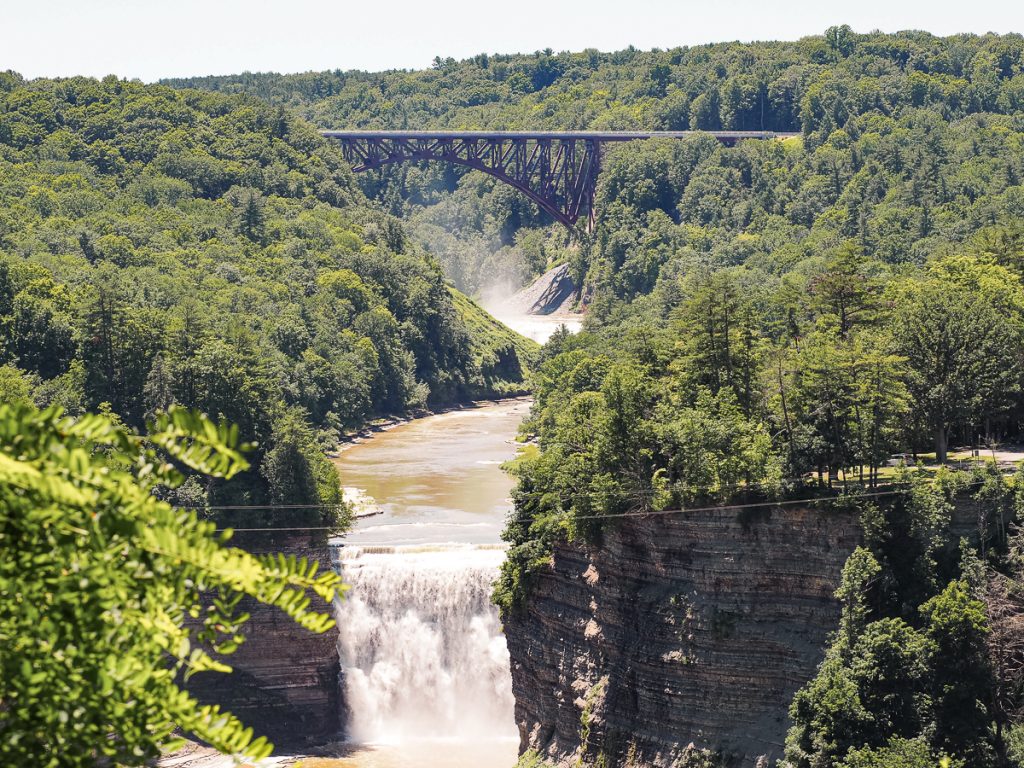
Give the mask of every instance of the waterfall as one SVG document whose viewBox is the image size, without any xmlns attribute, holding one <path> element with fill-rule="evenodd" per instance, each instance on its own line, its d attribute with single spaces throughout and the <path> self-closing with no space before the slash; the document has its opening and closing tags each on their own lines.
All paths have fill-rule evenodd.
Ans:
<svg viewBox="0 0 1024 768">
<path fill-rule="evenodd" d="M 498 547 L 463 545 L 441 545 L 416 547 L 341 547 L 337 563 L 349 590 L 336 606 L 340 654 L 347 710 L 349 740 L 358 743 L 397 744 L 433 739 L 476 741 L 515 737 L 509 657 L 496 608 L 490 602 L 490 591 L 505 551 Z"/>
</svg>

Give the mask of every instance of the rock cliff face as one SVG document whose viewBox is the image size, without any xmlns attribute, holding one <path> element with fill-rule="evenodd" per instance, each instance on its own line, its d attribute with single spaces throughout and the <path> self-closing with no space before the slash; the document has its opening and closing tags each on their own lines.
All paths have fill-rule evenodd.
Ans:
<svg viewBox="0 0 1024 768">
<path fill-rule="evenodd" d="M 814 674 L 840 610 L 833 596 L 845 560 L 861 539 L 855 512 L 782 507 L 743 511 L 717 510 L 626 521 L 606 533 L 599 549 L 565 544 L 555 550 L 552 567 L 540 576 L 524 610 L 505 622 L 522 749 L 533 749 L 562 765 L 581 764 L 686 766 L 687 756 L 704 747 L 721 752 L 730 766 L 755 766 L 760 756 L 779 758 L 787 726 L 786 710 L 795 691 Z"/>
<path fill-rule="evenodd" d="M 201 701 L 220 704 L 238 717 L 258 734 L 267 736 L 278 748 L 301 747 L 329 741 L 338 737 L 340 729 L 340 673 L 336 629 L 320 635 L 302 629 L 278 609 L 246 600 L 239 609 L 252 614 L 243 631 L 247 639 L 237 651 L 224 659 L 234 670 L 231 674 L 207 673 L 196 675 L 187 686 Z M 231 543 L 254 553 L 277 552 L 317 560 L 322 568 L 331 568 L 330 551 L 325 541 L 306 536 L 260 534 L 246 539 L 239 535 Z M 333 610 L 311 592 L 314 607 L 327 613 Z"/>
</svg>

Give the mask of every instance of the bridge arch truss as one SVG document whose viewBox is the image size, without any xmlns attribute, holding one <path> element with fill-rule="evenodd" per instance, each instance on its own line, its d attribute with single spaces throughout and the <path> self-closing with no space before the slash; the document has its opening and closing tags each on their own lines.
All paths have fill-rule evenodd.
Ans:
<svg viewBox="0 0 1024 768">
<path fill-rule="evenodd" d="M 695 132 L 497 132 L 472 131 L 323 131 L 322 135 L 340 142 L 344 157 L 356 173 L 399 162 L 442 161 L 481 171 L 517 189 L 555 219 L 571 230 L 586 215 L 587 231 L 592 231 L 595 217 L 594 202 L 603 143 L 663 137 L 680 138 L 692 136 Z M 766 138 L 791 134 L 752 132 L 709 132 L 720 141 L 730 145 L 743 138 Z"/>
</svg>

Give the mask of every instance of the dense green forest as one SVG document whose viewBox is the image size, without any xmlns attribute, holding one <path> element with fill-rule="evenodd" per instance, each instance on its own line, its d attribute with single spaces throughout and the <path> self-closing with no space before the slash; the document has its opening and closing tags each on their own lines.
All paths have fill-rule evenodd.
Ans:
<svg viewBox="0 0 1024 768">
<path fill-rule="evenodd" d="M 1012 483 L 992 466 L 970 472 L 941 472 L 936 479 L 901 474 L 896 478 L 897 497 L 882 501 L 858 500 L 865 541 L 848 559 L 837 595 L 843 608 L 839 626 L 817 674 L 794 698 L 783 768 L 834 766 L 841 768 L 926 768 L 943 764 L 952 768 L 1021 765 L 1024 760 L 1024 726 L 1020 724 L 1021 682 L 1016 660 L 1020 641 L 1015 625 L 1022 608 L 1020 534 L 1008 538 L 1006 523 L 1024 511 L 1020 494 L 1021 474 Z M 957 547 L 950 528 L 956 506 L 978 512 L 980 553 L 963 538 Z"/>
<path fill-rule="evenodd" d="M 231 93 L 247 92 L 270 103 L 298 109 L 315 122 L 339 128 L 447 128 L 659 130 L 716 129 L 829 132 L 854 115 L 877 110 L 889 114 L 909 107 L 935 107 L 949 120 L 978 112 L 1013 113 L 1024 109 L 1024 73 L 1021 60 L 1024 41 L 1020 35 L 964 35 L 942 38 L 920 31 L 860 34 L 839 25 L 820 35 L 792 42 L 718 43 L 670 50 L 558 53 L 549 50 L 529 55 L 481 55 L 462 61 L 437 58 L 431 70 L 370 73 L 355 71 L 314 72 L 285 75 L 261 73 L 166 80 L 165 84 Z"/>
<path fill-rule="evenodd" d="M 836 26 L 822 35 L 790 43 L 720 44 L 667 51 L 480 56 L 415 72 L 267 74 L 192 79 L 151 86 L 116 81 L 0 79 L 0 319 L 4 327 L 3 399 L 111 411 L 132 426 L 174 402 L 237 422 L 260 445 L 251 470 L 228 482 L 185 482 L 173 499 L 335 501 L 320 448 L 373 415 L 519 386 L 528 350 L 444 282 L 479 295 L 496 282 L 518 285 L 554 263 L 569 262 L 589 312 L 582 334 L 559 333 L 542 349 L 531 379 L 536 401 L 523 433 L 534 440 L 516 463 L 515 508 L 505 534 L 511 548 L 494 595 L 504 611 L 516 610 L 559 539 L 599 540 L 618 515 L 731 500 L 827 497 L 859 506 L 865 543 L 849 560 L 838 595 L 844 615 L 818 674 L 794 699 L 786 760 L 793 768 L 925 768 L 947 758 L 952 768 L 1024 765 L 1019 653 L 1008 629 L 1024 613 L 1021 541 L 1013 535 L 1023 481 L 981 469 L 962 475 L 938 468 L 952 450 L 1021 438 L 1024 415 L 1024 42 L 1020 35 L 935 37 L 922 32 L 861 34 Z M 759 129 L 800 132 L 796 138 L 722 146 L 710 137 L 630 143 L 608 152 L 598 192 L 596 232 L 571 238 L 513 192 L 477 175 L 433 166 L 398 168 L 356 179 L 306 120 L 322 127 Z M 978 507 L 976 546 L 960 546 L 949 531 L 952 509 L 966 500 Z M 857 496 L 883 485 L 895 495 L 884 505 Z M 891 465 L 899 456 L 930 465 L 917 475 Z"/>
<path fill-rule="evenodd" d="M 400 222 L 367 203 L 339 152 L 298 116 L 244 97 L 182 91 L 107 78 L 25 82 L 11 73 L 0 76 L 0 376 L 2 399 L 61 405 L 68 414 L 108 410 L 133 429 L 170 404 L 186 405 L 239 425 L 243 441 L 256 443 L 250 469 L 231 480 L 201 484 L 196 477 L 174 492 L 176 501 L 188 504 L 339 503 L 337 475 L 323 454 L 346 432 L 379 415 L 521 390 L 531 345 L 495 325 L 471 302 L 453 295 L 437 263 L 407 238 Z"/>
<path fill-rule="evenodd" d="M 709 137 L 626 145 L 609 152 L 599 185 L 597 231 L 572 247 L 527 207 L 500 207 L 502 190 L 474 175 L 417 167 L 368 178 L 363 186 L 399 213 L 445 226 L 434 247 L 458 251 L 461 242 L 492 242 L 477 264 L 501 257 L 525 276 L 567 259 L 589 302 L 586 332 L 558 335 L 546 346 L 534 381 L 536 404 L 524 431 L 538 440 L 517 463 L 516 510 L 505 533 L 512 546 L 495 594 L 506 612 L 528 598 L 531 577 L 559 538 L 599 538 L 615 515 L 725 500 L 830 494 L 883 484 L 897 493 L 891 504 L 860 503 L 868 540 L 850 560 L 841 590 L 844 619 L 818 675 L 795 699 L 786 761 L 801 768 L 888 766 L 996 766 L 1021 764 L 1020 682 L 989 653 L 995 638 L 1005 631 L 992 606 L 1020 615 L 1019 545 L 1006 536 L 1011 485 L 998 476 L 941 476 L 937 483 L 892 473 L 890 456 L 944 461 L 951 445 L 982 446 L 1021 435 L 1024 344 L 1024 43 L 1019 36 L 936 38 L 924 34 L 858 35 L 839 27 L 823 36 L 790 44 L 722 45 L 679 51 L 440 60 L 431 72 L 250 77 L 190 83 L 204 87 L 245 90 L 297 107 L 324 127 L 756 128 L 799 131 L 800 138 L 724 147 Z M 948 530 L 952 504 L 965 497 L 980 505 L 982 556 L 958 549 Z M 467 290 L 478 290 L 471 248 L 457 265 Z"/>
<path fill-rule="evenodd" d="M 791 42 L 721 43 L 667 50 L 557 53 L 548 50 L 529 55 L 481 55 L 462 61 L 438 58 L 430 70 L 374 73 L 333 71 L 284 75 L 262 73 L 174 80 L 167 83 L 231 93 L 244 92 L 296 110 L 323 128 L 603 129 L 622 130 L 746 129 L 802 132 L 815 159 L 804 167 L 803 152 L 764 169 L 768 176 L 757 180 L 762 205 L 771 214 L 793 207 L 792 217 L 803 226 L 836 201 L 854 175 L 864 172 L 851 193 L 875 201 L 890 191 L 890 183 L 866 180 L 874 164 L 861 165 L 856 149 L 842 159 L 818 151 L 834 131 L 862 118 L 850 141 L 879 132 L 882 155 L 894 151 L 884 137 L 909 128 L 903 118 L 970 125 L 970 115 L 1019 115 L 1024 109 L 1024 39 L 1019 35 L 960 35 L 943 38 L 919 31 L 860 34 L 838 25 L 824 34 Z M 541 271 L 547 262 L 567 259 L 565 235 L 558 227 L 544 227 L 544 216 L 515 193 L 477 174 L 423 164 L 359 176 L 364 189 L 410 220 L 410 228 L 431 246 L 461 290 L 474 294 L 495 282 L 522 281 Z M 747 216 L 742 200 L 708 200 L 697 210 L 675 211 L 682 195 L 670 200 L 652 175 L 631 197 L 643 207 L 643 197 L 655 194 L 671 219 L 700 219 L 716 209 L 715 222 L 695 221 L 700 225 Z M 967 188 L 939 188 L 938 194 L 976 198 L 993 180 L 983 150 L 976 166 L 957 179 Z M 889 212 L 881 234 L 922 225 Z M 717 185 L 735 172 L 755 172 L 742 166 L 722 169 L 714 179 L 698 175 L 702 185 Z M 602 255 L 577 254 L 578 278 Z M 773 206 L 764 205 L 766 193 L 785 193 Z M 847 152 L 843 137 L 836 136 L 831 148 Z M 898 121 L 895 127 L 869 120 L 885 117 Z M 901 172 L 876 155 L 889 175 Z M 947 152 L 953 140 L 933 137 Z M 795 170 L 780 190 L 777 177 Z M 932 161 L 940 165 L 957 160 L 946 155 Z M 938 170 L 919 168 L 921 176 Z M 547 229 L 534 235 L 521 230 Z"/>
</svg>

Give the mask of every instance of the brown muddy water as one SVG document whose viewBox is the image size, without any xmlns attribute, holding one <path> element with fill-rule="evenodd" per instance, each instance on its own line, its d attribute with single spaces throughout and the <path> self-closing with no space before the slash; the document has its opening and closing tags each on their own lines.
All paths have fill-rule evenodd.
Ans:
<svg viewBox="0 0 1024 768">
<path fill-rule="evenodd" d="M 342 541 L 348 545 L 373 546 L 443 544 L 498 544 L 504 520 L 511 507 L 510 495 L 514 482 L 500 466 L 517 454 L 516 433 L 531 404 L 528 399 L 514 399 L 451 411 L 403 423 L 345 448 L 335 462 L 344 486 L 364 498 L 364 508 L 376 507 L 382 514 L 361 518 Z"/>
</svg>

